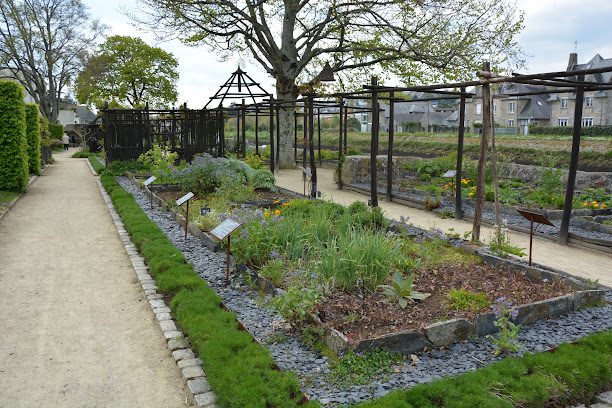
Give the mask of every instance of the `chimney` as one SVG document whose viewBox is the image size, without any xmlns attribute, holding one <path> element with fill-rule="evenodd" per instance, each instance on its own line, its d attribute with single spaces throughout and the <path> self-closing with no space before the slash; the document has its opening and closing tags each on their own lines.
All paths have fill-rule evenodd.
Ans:
<svg viewBox="0 0 612 408">
<path fill-rule="evenodd" d="M 566 71 L 572 71 L 572 68 L 577 65 L 578 65 L 577 57 L 577 53 L 570 53 L 568 64 Z"/>
</svg>

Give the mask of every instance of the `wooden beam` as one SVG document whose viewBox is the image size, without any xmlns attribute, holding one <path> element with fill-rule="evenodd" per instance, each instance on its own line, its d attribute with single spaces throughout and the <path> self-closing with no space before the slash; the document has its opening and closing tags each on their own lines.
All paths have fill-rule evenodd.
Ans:
<svg viewBox="0 0 612 408">
<path fill-rule="evenodd" d="M 392 201 L 392 193 L 393 171 L 393 153 L 394 131 L 394 94 L 393 90 L 390 94 L 391 98 L 389 104 L 389 117 L 388 140 L 387 163 L 387 175 L 386 198 L 387 201 Z"/>
<path fill-rule="evenodd" d="M 379 120 L 380 114 L 378 100 L 378 93 L 376 89 L 377 83 L 377 78 L 373 76 L 371 80 L 372 87 L 374 88 L 372 92 L 372 113 L 371 146 L 370 158 L 371 160 L 370 188 L 371 200 L 371 207 L 378 207 L 377 184 L 377 159 L 379 136 Z"/>
<path fill-rule="evenodd" d="M 456 167 L 455 198 L 455 218 L 461 219 L 463 215 L 462 204 L 462 164 L 464 143 L 465 127 L 465 119 L 466 97 L 462 96 L 460 101 L 458 134 L 457 157 Z"/>
</svg>

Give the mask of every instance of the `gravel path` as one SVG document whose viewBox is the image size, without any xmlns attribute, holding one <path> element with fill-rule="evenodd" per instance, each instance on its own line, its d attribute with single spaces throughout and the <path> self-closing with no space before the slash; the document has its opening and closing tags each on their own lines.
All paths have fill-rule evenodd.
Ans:
<svg viewBox="0 0 612 408">
<path fill-rule="evenodd" d="M 301 380 L 305 394 L 331 407 L 381 396 L 394 389 L 409 387 L 447 375 L 457 374 L 472 370 L 500 359 L 492 355 L 492 347 L 489 341 L 482 338 L 454 345 L 445 350 L 437 350 L 420 355 L 417 359 L 398 366 L 392 375 L 372 381 L 367 385 L 342 388 L 330 383 L 327 378 L 329 371 L 329 360 L 301 345 L 299 338 L 286 332 L 286 324 L 276 312 L 266 307 L 265 300 L 256 293 L 246 290 L 246 285 L 234 281 L 232 287 L 225 289 L 224 272 L 225 268 L 224 253 L 212 253 L 197 239 L 191 236 L 185 241 L 182 227 L 171 218 L 170 214 L 158 208 L 149 209 L 149 198 L 136 185 L 126 178 L 121 178 L 119 182 L 137 201 L 150 218 L 159 225 L 168 237 L 182 252 L 195 269 L 219 294 L 228 308 L 236 313 L 239 320 L 256 339 L 267 346 L 281 369 L 294 371 Z M 525 345 L 523 352 L 544 351 L 565 342 L 570 342 L 592 333 L 612 329 L 612 304 L 602 307 L 583 310 L 557 319 L 537 323 L 522 329 L 519 340 Z"/>
<path fill-rule="evenodd" d="M 99 192 L 96 182 L 83 159 L 71 159 L 72 148 L 68 153 L 55 154 L 56 163 L 31 185 L 28 191 L 0 222 L 0 346 L 0 407 L 191 407 L 186 401 L 188 394 L 176 365 L 166 347 L 163 335 L 151 311 Z"/>
<path fill-rule="evenodd" d="M 571 245 L 562 245 L 546 239 L 535 236 L 533 242 L 533 261 L 537 263 L 581 277 L 594 280 L 598 279 L 600 283 L 612 287 L 612 255 Z M 472 222 L 452 218 L 444 219 L 437 217 L 434 213 L 391 202 L 386 202 L 383 195 L 379 195 L 379 204 L 389 218 L 397 220 L 402 216 L 408 218 L 408 222 L 418 227 L 426 229 L 437 228 L 446 233 L 452 227 L 459 235 L 472 230 Z M 368 196 L 346 190 L 338 190 L 333 180 L 333 169 L 318 168 L 319 189 L 324 198 L 342 204 L 349 204 L 355 201 L 367 202 Z M 302 175 L 300 170 L 283 170 L 276 174 L 277 185 L 293 191 L 302 192 Z M 529 248 L 529 235 L 510 230 L 509 234 L 511 243 L 520 247 Z M 488 241 L 494 232 L 492 227 L 483 225 L 481 229 L 481 240 Z"/>
</svg>

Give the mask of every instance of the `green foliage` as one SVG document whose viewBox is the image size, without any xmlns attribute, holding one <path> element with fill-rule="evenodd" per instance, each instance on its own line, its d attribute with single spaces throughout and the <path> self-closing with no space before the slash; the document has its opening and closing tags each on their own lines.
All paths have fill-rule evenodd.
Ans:
<svg viewBox="0 0 612 408">
<path fill-rule="evenodd" d="M 556 349 L 554 353 L 546 352 L 535 354 L 527 354 L 520 358 L 509 357 L 476 371 L 453 377 L 448 377 L 426 384 L 418 385 L 408 390 L 394 391 L 379 399 L 366 402 L 355 406 L 359 408 L 499 408 L 526 407 L 545 407 L 552 402 L 556 406 L 571 406 L 577 403 L 587 403 L 599 392 L 603 391 L 612 379 L 612 330 L 589 336 L 571 344 L 563 344 Z"/>
<path fill-rule="evenodd" d="M 286 319 L 295 327 L 300 327 L 308 318 L 320 300 L 320 294 L 316 289 L 310 288 L 289 287 L 284 295 L 274 297 L 271 301 L 271 305 Z"/>
<path fill-rule="evenodd" d="M 0 83 L 0 189 L 4 190 L 25 191 L 29 177 L 28 168 L 28 149 L 26 137 L 26 120 L 25 105 L 23 101 L 24 95 L 23 87 L 16 82 L 1 80 Z"/>
<path fill-rule="evenodd" d="M 406 170 L 415 171 L 423 181 L 428 181 L 435 177 L 439 177 L 449 170 L 455 170 L 457 158 L 456 154 L 449 154 L 447 155 L 427 160 L 410 161 L 403 164 L 403 168 Z"/>
<path fill-rule="evenodd" d="M 178 153 L 170 151 L 158 145 L 154 145 L 149 151 L 140 155 L 138 161 L 151 170 L 152 174 L 157 177 L 157 181 L 161 183 L 170 183 L 174 181 L 172 174 L 174 168 L 174 164 L 178 158 Z"/>
<path fill-rule="evenodd" d="M 416 291 L 413 284 L 414 280 L 414 275 L 412 274 L 404 278 L 401 273 L 395 272 L 392 279 L 391 285 L 379 285 L 383 292 L 389 302 L 395 303 L 397 302 L 402 309 L 406 308 L 409 300 L 423 300 L 430 296 L 430 294 Z"/>
<path fill-rule="evenodd" d="M 300 337 L 303 344 L 307 347 L 314 350 L 320 350 L 324 348 L 324 341 L 325 329 L 321 326 L 310 326 L 310 325 L 302 328 L 300 332 Z"/>
<path fill-rule="evenodd" d="M 222 408 L 241 407 L 295 408 L 302 407 L 312 408 L 318 406 L 316 402 L 300 405 L 301 395 L 299 382 L 293 374 L 276 370 L 269 352 L 253 340 L 247 332 L 240 330 L 234 314 L 221 308 L 221 299 L 195 272 L 182 255 L 168 240 L 164 234 L 145 214 L 131 196 L 123 190 L 110 174 L 102 174 L 101 179 L 135 244 L 145 258 L 150 270 L 162 292 L 171 298 L 170 307 L 178 325 L 189 339 L 193 349 L 204 362 L 210 385 L 217 398 L 217 405 Z"/>
<path fill-rule="evenodd" d="M 500 330 L 495 337 L 488 334 L 487 338 L 492 342 L 495 347 L 494 355 L 498 355 L 507 352 L 517 352 L 522 346 L 517 340 L 520 329 L 521 328 L 510 320 L 517 317 L 518 311 L 512 307 L 511 303 L 503 298 L 498 298 L 493 308 L 497 318 L 493 324 Z"/>
<path fill-rule="evenodd" d="M 562 135 L 573 136 L 573 126 L 543 126 L 529 125 L 529 133 L 533 135 Z M 612 136 L 612 126 L 608 125 L 597 125 L 595 126 L 581 127 L 581 136 Z"/>
<path fill-rule="evenodd" d="M 242 160 L 252 168 L 256 170 L 262 168 L 265 163 L 260 156 L 253 153 L 250 153 Z"/>
<path fill-rule="evenodd" d="M 138 161 L 112 161 L 107 165 L 105 172 L 111 175 L 116 176 L 120 176 L 130 174 L 140 174 L 146 172 L 150 170 L 149 166 L 142 163 Z M 92 158 L 96 158 L 90 156 L 90 163 Z M 94 164 L 94 169 L 96 168 Z"/>
<path fill-rule="evenodd" d="M 71 157 L 74 158 L 88 158 L 95 155 L 95 153 L 92 153 L 86 150 L 80 150 L 75 152 L 74 152 Z"/>
<path fill-rule="evenodd" d="M 269 280 L 277 287 L 281 287 L 283 285 L 283 281 L 285 273 L 285 267 L 284 262 L 280 259 L 270 259 L 259 271 L 260 275 Z"/>
<path fill-rule="evenodd" d="M 49 132 L 52 139 L 62 140 L 63 134 L 64 136 L 64 126 L 60 124 L 54 123 L 49 122 L 48 125 Z"/>
<path fill-rule="evenodd" d="M 330 365 L 329 381 L 344 386 L 368 384 L 372 379 L 386 375 L 391 373 L 394 365 L 401 363 L 403 359 L 400 354 L 391 352 L 383 349 L 378 349 L 367 353 L 361 354 L 357 354 L 352 351 Z"/>
<path fill-rule="evenodd" d="M 105 166 L 101 163 L 100 162 L 95 155 L 93 155 L 88 157 L 88 159 L 94 170 L 97 174 L 102 174 L 105 170 Z"/>
<path fill-rule="evenodd" d="M 25 104 L 26 122 L 26 137 L 28 149 L 28 156 L 29 172 L 38 175 L 40 174 L 41 166 L 41 154 L 40 149 L 41 143 L 39 113 L 38 104 Z"/>
<path fill-rule="evenodd" d="M 252 186 L 256 190 L 268 190 L 274 192 L 278 191 L 275 182 L 275 178 L 272 172 L 266 169 L 255 169 L 248 177 L 248 184 Z"/>
<path fill-rule="evenodd" d="M 151 108 L 163 108 L 175 102 L 178 96 L 176 86 L 179 75 L 177 70 L 178 62 L 171 53 L 165 51 L 160 48 L 149 46 L 140 38 L 124 36 L 111 36 L 101 45 L 98 53 L 90 59 L 76 81 L 76 91 L 77 99 L 82 103 L 93 104 L 101 107 L 104 101 L 112 100 L 122 105 L 129 105 L 133 107 L 143 107 L 147 102 Z"/>
<path fill-rule="evenodd" d="M 18 192 L 12 191 L 0 191 L 0 203 L 7 203 L 11 201 L 20 195 Z"/>
<path fill-rule="evenodd" d="M 490 306 L 490 302 L 485 293 L 472 292 L 464 288 L 458 288 L 460 289 L 453 288 L 448 292 L 447 297 L 449 307 L 459 311 L 479 312 L 489 307 Z"/>
<path fill-rule="evenodd" d="M 490 242 L 488 243 L 491 250 L 497 255 L 502 257 L 506 257 L 510 254 L 521 257 L 526 255 L 525 248 L 520 248 L 512 245 L 510 242 L 507 225 L 505 225 L 505 220 L 503 225 L 498 228 L 495 225 L 495 231 L 493 236 Z"/>
<path fill-rule="evenodd" d="M 577 199 L 581 208 L 604 209 L 612 207 L 612 195 L 603 187 L 598 188 L 588 188 L 583 191 L 579 193 Z"/>
</svg>

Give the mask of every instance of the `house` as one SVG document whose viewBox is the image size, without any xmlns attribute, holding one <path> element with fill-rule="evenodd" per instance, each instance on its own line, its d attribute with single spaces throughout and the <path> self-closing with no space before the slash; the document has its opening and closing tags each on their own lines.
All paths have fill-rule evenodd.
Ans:
<svg viewBox="0 0 612 408">
<path fill-rule="evenodd" d="M 598 91 L 587 91 L 584 95 L 582 123 L 583 127 L 612 124 L 612 91 L 608 90 L 602 90 Z M 551 109 L 551 125 L 556 126 L 572 126 L 573 122 L 575 106 L 575 93 L 569 91 L 568 93 L 554 94 L 548 99 Z M 578 58 L 576 53 L 572 53 L 569 58 L 567 71 L 572 71 L 608 67 L 612 67 L 612 58 L 604 59 L 598 54 L 586 63 L 582 64 L 577 63 Z M 603 84 L 612 84 L 612 72 L 598 74 L 586 75 L 584 80 L 588 82 L 597 82 Z"/>
</svg>

